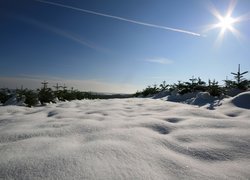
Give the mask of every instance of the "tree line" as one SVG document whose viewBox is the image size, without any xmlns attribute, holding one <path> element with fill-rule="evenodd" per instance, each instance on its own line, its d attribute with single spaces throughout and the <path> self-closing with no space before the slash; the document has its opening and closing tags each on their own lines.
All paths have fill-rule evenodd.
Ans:
<svg viewBox="0 0 250 180">
<path fill-rule="evenodd" d="M 51 88 L 47 86 L 50 84 L 46 81 L 41 82 L 42 86 L 40 89 L 35 90 L 31 90 L 26 88 L 16 89 L 14 92 L 8 89 L 4 89 L 0 90 L 0 101 L 3 105 L 9 99 L 14 96 L 19 101 L 23 101 L 28 107 L 35 106 L 39 104 L 44 105 L 47 103 L 55 103 L 58 101 L 66 101 L 88 99 L 105 99 L 118 98 L 141 97 L 145 97 L 159 93 L 164 91 L 171 92 L 175 91 L 177 93 L 181 95 L 188 93 L 199 92 L 208 92 L 211 96 L 215 96 L 219 97 L 225 94 L 229 91 L 233 89 L 237 89 L 241 91 L 247 90 L 250 86 L 250 80 L 245 79 L 244 75 L 248 73 L 248 71 L 242 72 L 240 70 L 240 64 L 238 67 L 238 72 L 234 73 L 233 71 L 231 74 L 234 75 L 234 80 L 224 80 L 225 84 L 224 86 L 220 86 L 216 80 L 208 80 L 208 84 L 199 77 L 197 78 L 191 77 L 188 82 L 183 82 L 179 81 L 171 85 L 166 83 L 164 80 L 159 86 L 155 84 L 147 87 L 141 91 L 137 91 L 136 93 L 131 95 L 117 94 L 103 94 L 99 93 L 87 92 L 77 90 L 72 87 L 69 90 L 65 84 L 62 86 L 57 84 Z"/>
<path fill-rule="evenodd" d="M 177 81 L 179 82 L 171 85 L 166 83 L 166 81 L 163 81 L 159 86 L 155 84 L 151 86 L 150 85 L 141 91 L 137 91 L 135 95 L 137 97 L 141 96 L 145 97 L 156 94 L 163 91 L 173 92 L 174 91 L 179 94 L 182 95 L 187 93 L 198 92 L 208 92 L 212 96 L 216 96 L 218 97 L 224 94 L 226 94 L 233 89 L 237 89 L 241 91 L 243 91 L 247 90 L 250 86 L 250 80 L 245 79 L 243 75 L 247 74 L 248 72 L 249 71 L 241 72 L 240 67 L 240 63 L 238 66 L 238 72 L 235 73 L 233 72 L 230 74 L 234 75 L 234 80 L 224 80 L 225 84 L 224 86 L 220 86 L 218 82 L 219 81 L 209 79 L 207 83 L 200 78 L 201 77 L 195 78 L 193 77 L 186 82 Z"/>
<path fill-rule="evenodd" d="M 41 82 L 42 86 L 40 89 L 35 90 L 31 90 L 26 88 L 16 89 L 14 92 L 8 89 L 2 89 L 0 92 L 0 101 L 3 105 L 9 99 L 14 96 L 17 100 L 18 101 L 22 101 L 26 104 L 25 105 L 29 107 L 39 105 L 39 104 L 44 105 L 47 103 L 55 103 L 58 101 L 69 101 L 73 100 L 92 99 L 101 99 L 122 98 L 126 98 L 131 97 L 131 95 L 119 94 L 109 94 L 79 91 L 71 87 L 71 89 L 68 89 L 65 85 L 61 86 L 57 83 L 53 88 L 48 87 L 49 82 L 45 81 Z"/>
</svg>

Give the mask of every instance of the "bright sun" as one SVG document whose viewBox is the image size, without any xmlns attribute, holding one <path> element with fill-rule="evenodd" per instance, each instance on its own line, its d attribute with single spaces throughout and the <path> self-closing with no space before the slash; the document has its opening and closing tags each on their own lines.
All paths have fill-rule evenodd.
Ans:
<svg viewBox="0 0 250 180">
<path fill-rule="evenodd" d="M 235 23 L 235 19 L 229 16 L 225 16 L 227 17 L 222 17 L 220 18 L 220 22 L 217 24 L 218 26 L 219 27 L 223 30 L 232 30 L 233 28 L 233 24 Z"/>
<path fill-rule="evenodd" d="M 211 4 L 212 5 L 210 9 L 211 13 L 218 19 L 218 23 L 210 25 L 206 30 L 206 31 L 214 29 L 220 29 L 220 30 L 219 34 L 215 43 L 218 44 L 220 44 L 221 43 L 226 32 L 229 31 L 233 34 L 238 38 L 242 38 L 242 37 L 239 31 L 234 27 L 236 23 L 238 23 L 244 20 L 244 16 L 242 16 L 235 18 L 232 17 L 233 12 L 236 5 L 237 0 L 232 0 L 230 4 L 229 5 L 228 11 L 227 11 L 225 16 L 221 15 L 221 13 Z"/>
</svg>

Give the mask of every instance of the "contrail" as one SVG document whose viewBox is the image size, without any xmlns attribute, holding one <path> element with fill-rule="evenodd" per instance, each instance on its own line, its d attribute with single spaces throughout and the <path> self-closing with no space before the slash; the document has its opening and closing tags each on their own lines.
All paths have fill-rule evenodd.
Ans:
<svg viewBox="0 0 250 180">
<path fill-rule="evenodd" d="M 79 8 L 71 6 L 58 3 L 48 1 L 40 0 L 34 0 L 39 2 L 48 4 L 61 7 L 70 9 L 83 12 L 85 13 L 92 14 L 100 16 L 114 19 L 122 21 L 124 21 L 136 24 L 150 27 L 167 30 L 177 32 L 183 33 L 195 36 L 201 36 L 201 34 L 193 32 L 180 29 L 173 28 L 164 26 L 158 25 L 153 24 L 139 21 L 134 20 L 112 15 L 106 14 L 101 13 L 89 10 Z"/>
</svg>

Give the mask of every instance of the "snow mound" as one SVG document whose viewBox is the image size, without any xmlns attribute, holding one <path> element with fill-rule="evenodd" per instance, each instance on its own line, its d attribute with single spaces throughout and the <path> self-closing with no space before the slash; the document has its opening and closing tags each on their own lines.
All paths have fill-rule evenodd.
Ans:
<svg viewBox="0 0 250 180">
<path fill-rule="evenodd" d="M 156 94 L 151 98 L 156 99 L 157 99 L 165 97 L 171 94 L 169 93 L 171 92 L 166 91 L 162 91 Z"/>
<path fill-rule="evenodd" d="M 148 180 L 177 179 L 200 179 L 204 180 L 217 179 L 250 179 L 250 154 L 249 150 L 250 144 L 250 115 L 249 110 L 226 104 L 212 111 L 207 109 L 185 104 L 169 102 L 158 99 L 144 98 L 133 98 L 129 99 L 93 100 L 62 102 L 41 107 L 31 108 L 16 106 L 0 106 L 0 179 L 58 179 L 62 180 L 75 179 L 139 179 Z M 199 98 L 207 98 L 207 94 L 200 94 Z M 229 114 L 234 112 L 235 117 Z"/>
<path fill-rule="evenodd" d="M 197 92 L 187 93 L 182 95 L 176 92 L 174 92 L 170 95 L 165 96 L 167 97 L 161 97 L 162 101 L 163 100 L 174 102 L 177 102 L 187 104 L 189 104 L 201 107 L 203 106 L 207 108 L 208 109 L 216 109 L 214 108 L 221 105 L 220 100 L 218 97 L 214 97 L 212 96 L 207 92 Z"/>
<path fill-rule="evenodd" d="M 25 102 L 24 104 L 25 100 L 25 97 L 23 97 L 20 99 L 15 95 L 13 96 L 6 101 L 3 105 L 5 106 L 10 105 L 25 106 Z"/>
<path fill-rule="evenodd" d="M 213 96 L 212 98 L 208 92 L 201 92 L 197 93 L 197 94 L 195 98 L 192 98 L 186 101 L 188 102 L 186 103 L 194 105 L 202 106 L 206 104 L 210 103 L 214 100 Z"/>
<path fill-rule="evenodd" d="M 235 97 L 231 99 L 231 103 L 236 106 L 241 108 L 250 109 L 250 91 L 242 93 L 241 93 L 236 96 Z"/>
<path fill-rule="evenodd" d="M 175 102 L 184 102 L 195 97 L 196 97 L 197 93 L 187 93 L 182 95 L 178 93 L 174 92 L 172 92 L 171 95 L 167 96 L 166 100 L 168 101 Z"/>
</svg>

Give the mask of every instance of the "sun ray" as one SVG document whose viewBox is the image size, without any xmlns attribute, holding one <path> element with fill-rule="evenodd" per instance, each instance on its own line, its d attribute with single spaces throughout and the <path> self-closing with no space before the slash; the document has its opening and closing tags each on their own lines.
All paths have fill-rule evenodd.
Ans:
<svg viewBox="0 0 250 180">
<path fill-rule="evenodd" d="M 250 14 L 240 15 L 242 16 L 237 17 L 233 17 L 233 13 L 235 9 L 237 2 L 236 0 L 231 0 L 229 5 L 227 11 L 224 16 L 217 10 L 213 4 L 211 4 L 209 5 L 209 9 L 211 13 L 218 21 L 217 23 L 209 25 L 205 28 L 204 32 L 206 32 L 215 29 L 220 29 L 220 31 L 215 42 L 215 44 L 216 46 L 221 44 L 225 35 L 227 31 L 231 32 L 239 40 L 243 38 L 242 34 L 235 28 L 235 24 L 236 24 L 242 21 L 249 20 L 250 18 Z"/>
<path fill-rule="evenodd" d="M 227 15 L 227 17 L 231 17 L 231 15 L 232 15 L 234 10 L 237 3 L 237 0 L 231 0 L 229 6 L 227 13 L 226 17 Z"/>
</svg>

